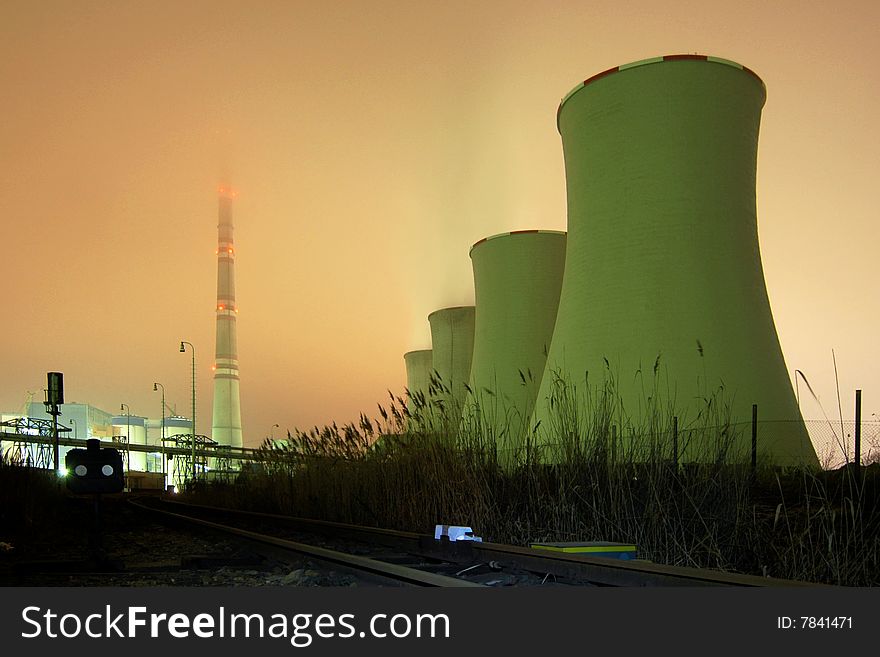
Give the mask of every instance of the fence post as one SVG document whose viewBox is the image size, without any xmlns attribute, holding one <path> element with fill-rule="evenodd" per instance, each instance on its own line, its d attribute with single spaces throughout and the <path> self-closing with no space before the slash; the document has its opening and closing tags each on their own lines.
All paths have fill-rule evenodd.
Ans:
<svg viewBox="0 0 880 657">
<path fill-rule="evenodd" d="M 751 452 L 751 465 L 752 473 L 754 474 L 756 470 L 757 458 L 757 420 L 758 408 L 757 404 L 752 404 L 752 429 Z"/>
<path fill-rule="evenodd" d="M 854 462 L 855 466 L 856 482 L 860 484 L 861 468 L 860 460 L 861 448 L 861 389 L 855 390 L 855 419 L 854 442 Z"/>
<path fill-rule="evenodd" d="M 678 463 L 678 417 L 674 415 L 673 420 L 673 464 L 677 469 Z"/>
</svg>

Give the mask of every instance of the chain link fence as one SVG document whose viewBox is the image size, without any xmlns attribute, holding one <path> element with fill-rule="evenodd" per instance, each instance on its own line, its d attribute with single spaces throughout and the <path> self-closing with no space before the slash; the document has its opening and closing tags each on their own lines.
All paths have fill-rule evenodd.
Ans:
<svg viewBox="0 0 880 657">
<path fill-rule="evenodd" d="M 821 466 L 825 469 L 837 468 L 848 462 L 854 462 L 855 421 L 836 421 L 822 420 L 805 420 L 808 433 L 815 448 Z M 861 421 L 861 464 L 866 465 L 872 463 L 880 463 L 880 421 Z"/>
<path fill-rule="evenodd" d="M 596 423 L 581 421 L 555 432 L 555 435 L 576 436 L 576 440 L 545 441 L 544 446 L 563 460 L 573 449 L 583 454 L 596 451 L 606 453 L 615 460 L 638 462 L 655 458 L 683 461 L 749 462 L 751 449 L 752 422 L 733 422 L 716 425 L 696 423 L 676 425 L 673 418 L 664 418 L 661 422 L 651 426 L 625 426 L 622 430 L 612 422 Z M 803 421 L 821 467 L 826 470 L 835 469 L 855 461 L 855 421 L 831 421 L 823 419 Z M 758 459 L 762 461 L 775 451 L 773 445 L 778 440 L 786 441 L 801 434 L 801 420 L 758 420 L 756 427 L 756 443 Z M 880 421 L 861 421 L 861 465 L 880 463 Z M 499 447 L 503 442 L 503 436 L 498 439 Z"/>
</svg>

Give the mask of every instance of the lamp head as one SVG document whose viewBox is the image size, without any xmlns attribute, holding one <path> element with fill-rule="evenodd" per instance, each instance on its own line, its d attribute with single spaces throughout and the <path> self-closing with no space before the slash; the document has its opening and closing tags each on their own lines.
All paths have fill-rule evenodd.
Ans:
<svg viewBox="0 0 880 657">
<path fill-rule="evenodd" d="M 154 382 L 153 386 L 153 390 L 156 391 L 158 390 L 158 386 L 157 383 Z"/>
<path fill-rule="evenodd" d="M 182 341 L 180 344 L 180 349 L 178 350 L 182 353 L 186 351 L 185 350 L 184 344 Z"/>
</svg>

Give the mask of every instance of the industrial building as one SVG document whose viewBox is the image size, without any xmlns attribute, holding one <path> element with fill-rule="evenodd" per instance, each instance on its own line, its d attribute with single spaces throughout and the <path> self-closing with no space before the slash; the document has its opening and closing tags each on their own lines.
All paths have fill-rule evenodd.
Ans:
<svg viewBox="0 0 880 657">
<path fill-rule="evenodd" d="M 64 438 L 79 440 L 94 438 L 115 443 L 124 454 L 124 464 L 132 487 L 163 487 L 167 485 L 181 485 L 184 479 L 213 470 L 230 473 L 233 461 L 241 458 L 247 450 L 242 450 L 242 439 L 236 325 L 238 308 L 236 303 L 234 269 L 235 254 L 231 206 L 236 194 L 227 187 L 219 187 L 217 268 L 217 295 L 215 307 L 216 330 L 212 436 L 208 437 L 195 432 L 191 419 L 174 415 L 155 419 L 130 414 L 123 403 L 121 413 L 114 415 L 86 404 L 60 404 L 59 424 L 63 427 L 61 433 Z M 57 467 L 47 456 L 45 444 L 39 441 L 27 442 L 26 436 L 45 436 L 50 416 L 42 403 L 29 402 L 23 412 L 3 414 L 0 422 L 8 423 L 0 431 L 17 439 L 0 441 L 0 451 L 14 461 L 46 467 Z M 195 415 L 195 360 L 193 356 L 193 415 Z M 60 464 L 72 446 L 60 446 Z M 185 445 L 191 450 L 188 459 L 180 447 Z M 174 447 L 178 448 L 175 459 L 167 456 Z M 195 455 L 198 449 L 217 456 Z M 150 479 L 147 483 L 134 479 Z"/>
<path fill-rule="evenodd" d="M 181 472 L 177 472 L 173 459 L 167 459 L 166 448 L 188 440 L 193 426 L 188 418 L 177 416 L 152 419 L 137 415 L 121 414 L 114 415 L 89 404 L 66 403 L 60 405 L 59 434 L 66 438 L 81 440 L 96 438 L 103 442 L 115 444 L 123 454 L 124 465 L 132 481 L 131 488 L 162 488 L 168 485 L 180 485 Z M 42 423 L 52 422 L 43 403 L 30 402 L 22 413 L 3 413 L 0 422 L 19 423 L 20 430 L 15 432 L 11 426 L 1 428 L 7 434 L 40 435 Z M 30 464 L 40 467 L 52 467 L 50 454 L 39 444 L 24 444 L 14 440 L 1 440 L 0 451 L 6 460 Z M 63 464 L 66 454 L 73 447 L 61 445 L 59 461 Z M 141 446 L 147 449 L 130 450 L 127 446 Z M 164 480 L 160 475 L 166 473 Z"/>
</svg>

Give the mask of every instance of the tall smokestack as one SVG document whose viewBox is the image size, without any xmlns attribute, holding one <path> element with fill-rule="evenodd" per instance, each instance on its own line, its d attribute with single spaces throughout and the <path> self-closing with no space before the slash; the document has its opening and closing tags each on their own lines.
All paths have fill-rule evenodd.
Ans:
<svg viewBox="0 0 880 657">
<path fill-rule="evenodd" d="M 234 269 L 235 252 L 233 238 L 232 201 L 237 193 L 222 185 L 219 189 L 218 262 L 216 317 L 216 335 L 212 439 L 219 444 L 242 447 L 239 381 L 239 371 L 237 353 L 236 319 L 238 311 L 235 298 Z"/>
</svg>

